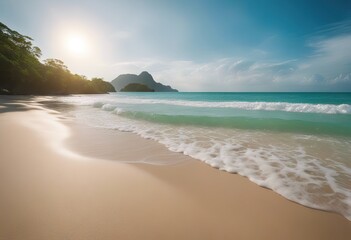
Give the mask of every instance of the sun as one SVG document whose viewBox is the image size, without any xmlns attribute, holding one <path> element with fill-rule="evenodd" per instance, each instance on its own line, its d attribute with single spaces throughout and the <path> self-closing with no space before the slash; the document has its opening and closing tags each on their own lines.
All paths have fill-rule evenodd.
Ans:
<svg viewBox="0 0 351 240">
<path fill-rule="evenodd" d="M 66 50 L 71 54 L 77 56 L 83 56 L 89 53 L 89 47 L 88 40 L 84 35 L 80 34 L 71 34 L 66 37 L 65 42 Z"/>
</svg>

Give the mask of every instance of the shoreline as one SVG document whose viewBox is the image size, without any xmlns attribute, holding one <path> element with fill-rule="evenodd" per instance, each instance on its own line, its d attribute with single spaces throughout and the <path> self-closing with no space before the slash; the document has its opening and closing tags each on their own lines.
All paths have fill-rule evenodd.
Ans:
<svg viewBox="0 0 351 240">
<path fill-rule="evenodd" d="M 0 202 L 0 239 L 203 239 L 351 239 L 351 222 L 339 214 L 311 209 L 290 201 L 270 190 L 260 187 L 241 176 L 218 170 L 184 155 L 172 153 L 160 144 L 140 137 L 134 134 L 86 127 L 62 118 L 61 114 L 42 108 L 40 104 L 33 102 L 23 106 L 23 99 L 14 105 L 12 100 L 0 108 L 1 150 L 3 156 L 0 162 L 0 194 L 5 197 Z M 145 165 L 145 155 L 155 162 Z M 137 163 L 126 163 L 115 161 L 121 159 L 122 155 L 124 161 Z M 105 160 L 111 155 L 116 155 L 116 159 Z M 166 165 L 159 164 L 166 160 Z"/>
</svg>

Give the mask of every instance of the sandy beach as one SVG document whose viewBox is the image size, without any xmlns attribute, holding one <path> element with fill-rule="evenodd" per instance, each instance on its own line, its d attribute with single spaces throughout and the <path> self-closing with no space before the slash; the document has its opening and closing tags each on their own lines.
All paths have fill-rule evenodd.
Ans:
<svg viewBox="0 0 351 240">
<path fill-rule="evenodd" d="M 93 128 L 76 124 L 72 119 L 64 118 L 59 112 L 47 109 L 34 98 L 10 98 L 1 97 L 0 106 L 0 232 L 0 240 L 55 240 L 70 239 L 74 240 L 113 239 L 304 239 L 312 240 L 333 239 L 351 239 L 351 222 L 344 217 L 335 213 L 311 209 L 287 200 L 271 190 L 260 187 L 241 176 L 218 170 L 184 155 L 170 152 L 162 145 L 130 133 Z"/>
</svg>

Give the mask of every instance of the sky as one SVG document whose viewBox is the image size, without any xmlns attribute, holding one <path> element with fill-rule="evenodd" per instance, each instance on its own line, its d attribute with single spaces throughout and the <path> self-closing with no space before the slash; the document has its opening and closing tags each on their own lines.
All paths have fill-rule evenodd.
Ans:
<svg viewBox="0 0 351 240">
<path fill-rule="evenodd" d="M 138 74 L 143 71 L 148 71 L 158 81 L 183 91 L 351 91 L 351 0 L 243 0 L 239 1 L 185 0 L 172 1 L 160 0 L 108 0 L 92 1 L 62 0 L 58 1 L 42 0 L 0 0 L 0 22 L 17 31 L 34 39 L 34 45 L 40 47 L 43 53 L 42 59 L 55 58 L 63 60 L 72 72 L 90 77 L 102 77 L 109 82 L 120 74 L 131 73 Z"/>
</svg>

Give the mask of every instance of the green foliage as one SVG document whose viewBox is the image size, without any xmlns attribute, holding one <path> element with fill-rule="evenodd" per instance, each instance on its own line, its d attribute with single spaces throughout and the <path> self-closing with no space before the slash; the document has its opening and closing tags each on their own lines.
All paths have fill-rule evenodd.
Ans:
<svg viewBox="0 0 351 240">
<path fill-rule="evenodd" d="M 55 59 L 48 59 L 41 63 L 39 59 L 42 54 L 40 48 L 32 45 L 32 39 L 8 28 L 7 26 L 0 22 L 0 94 L 70 94 L 93 93 L 100 93 L 115 92 L 114 86 L 100 78 L 94 78 L 90 81 L 83 76 L 71 73 L 61 60 Z"/>
<path fill-rule="evenodd" d="M 114 87 L 109 83 L 102 80 L 104 79 L 100 78 L 92 78 L 91 83 L 94 89 L 96 89 L 99 93 L 108 92 L 115 92 L 115 91 Z"/>
<path fill-rule="evenodd" d="M 133 83 L 129 84 L 120 90 L 123 92 L 154 92 L 154 90 L 143 84 L 136 83 Z"/>
</svg>

